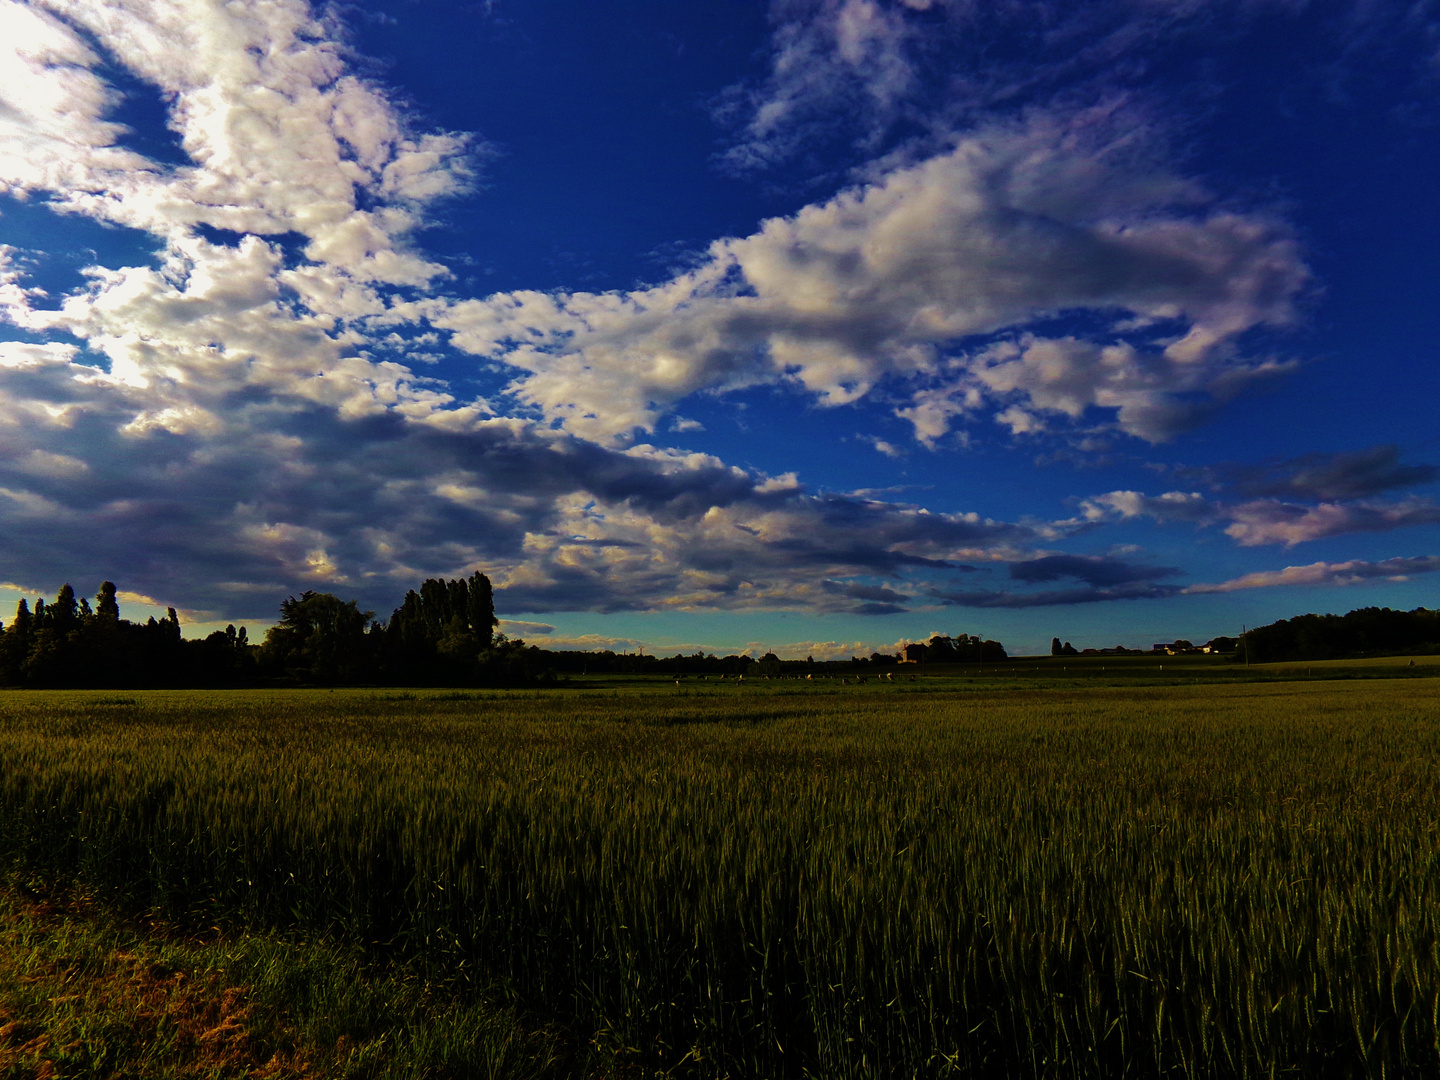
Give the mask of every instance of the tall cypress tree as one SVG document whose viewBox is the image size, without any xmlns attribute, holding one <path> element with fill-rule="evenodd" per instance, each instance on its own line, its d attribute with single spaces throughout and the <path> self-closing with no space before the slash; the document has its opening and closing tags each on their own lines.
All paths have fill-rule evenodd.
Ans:
<svg viewBox="0 0 1440 1080">
<path fill-rule="evenodd" d="M 479 639 L 482 648 L 488 648 L 492 645 L 494 629 L 498 622 L 494 611 L 493 592 L 490 580 L 484 574 L 477 571 L 469 578 L 467 594 L 467 618 L 471 632 Z"/>
</svg>

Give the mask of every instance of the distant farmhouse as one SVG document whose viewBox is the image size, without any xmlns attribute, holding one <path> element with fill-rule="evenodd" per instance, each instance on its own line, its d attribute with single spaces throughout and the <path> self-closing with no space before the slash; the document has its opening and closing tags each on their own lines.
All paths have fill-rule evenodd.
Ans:
<svg viewBox="0 0 1440 1080">
<path fill-rule="evenodd" d="M 1233 652 L 1238 646 L 1237 639 L 1230 637 L 1218 637 L 1198 647 L 1184 638 L 1168 643 L 1157 643 L 1152 645 L 1152 652 L 1168 655 L 1197 654 L 1216 654 Z"/>
<path fill-rule="evenodd" d="M 1063 643 L 1057 638 L 1052 641 L 1051 656 L 1069 656 L 1073 655 L 1093 657 L 1160 655 L 1217 654 L 1234 652 L 1238 646 L 1237 638 L 1219 637 L 1199 646 L 1185 639 L 1152 644 L 1149 650 L 1118 645 L 1106 648 L 1085 648 L 1077 651 L 1067 642 Z"/>
</svg>

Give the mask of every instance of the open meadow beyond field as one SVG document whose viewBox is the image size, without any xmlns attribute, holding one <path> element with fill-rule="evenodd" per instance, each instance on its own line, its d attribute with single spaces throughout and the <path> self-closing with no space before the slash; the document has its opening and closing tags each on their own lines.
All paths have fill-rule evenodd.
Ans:
<svg viewBox="0 0 1440 1080">
<path fill-rule="evenodd" d="M 513 1075 L 584 1067 L 595 1074 L 725 1077 L 1058 1076 L 1430 1076 L 1440 1074 L 1440 701 L 1432 679 L 1392 678 L 1185 682 L 927 674 L 913 682 L 650 683 L 534 691 L 356 690 L 0 694 L 0 864 L 9 880 L 39 893 L 83 889 L 105 912 L 227 940 L 307 942 L 352 965 L 346 984 L 428 986 L 432 1039 L 476 1016 L 503 1017 L 518 1063 L 490 1074 L 440 1053 L 424 1059 L 402 1021 L 370 1013 L 371 1075 Z M 231 961 L 223 986 L 282 986 L 260 1001 L 293 1019 L 315 995 Z M 336 1028 L 295 1045 L 334 1047 Z"/>
</svg>

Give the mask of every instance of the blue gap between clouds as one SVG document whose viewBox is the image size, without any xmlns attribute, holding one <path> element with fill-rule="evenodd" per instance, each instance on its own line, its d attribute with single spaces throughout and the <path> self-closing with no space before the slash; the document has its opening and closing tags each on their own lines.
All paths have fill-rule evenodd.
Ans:
<svg viewBox="0 0 1440 1080">
<path fill-rule="evenodd" d="M 107 224 L 57 208 L 45 200 L 21 200 L 0 194 L 0 241 L 18 249 L 19 257 L 15 261 L 25 274 L 22 286 L 43 288 L 53 301 L 85 285 L 84 268 L 98 265 L 112 270 L 130 266 L 158 266 L 159 241 L 146 231 Z"/>
<path fill-rule="evenodd" d="M 133 151 L 162 166 L 183 166 L 193 164 L 178 134 L 168 123 L 170 108 L 164 92 L 158 87 L 141 79 L 123 65 L 104 41 L 83 26 L 52 11 L 50 15 L 65 23 L 102 61 L 94 71 L 117 95 L 117 103 L 107 113 L 106 119 L 124 126 L 125 130 L 114 145 Z"/>
<path fill-rule="evenodd" d="M 303 253 L 310 240 L 303 234 L 293 230 L 281 233 L 265 234 L 253 234 L 265 242 L 280 248 L 284 258 L 285 269 L 295 269 L 301 266 L 315 264 Z M 216 227 L 201 222 L 195 227 L 197 234 L 210 243 L 219 246 L 238 248 L 248 233 Z"/>
<path fill-rule="evenodd" d="M 153 162 L 174 167 L 193 165 L 192 160 L 185 150 L 179 134 L 169 126 L 169 105 L 160 89 L 143 81 L 111 59 L 98 72 L 121 96 L 118 104 L 106 118 L 129 129 L 117 141 L 117 145 L 143 155 Z M 106 56 L 104 48 L 92 38 L 88 43 L 98 52 Z"/>
</svg>

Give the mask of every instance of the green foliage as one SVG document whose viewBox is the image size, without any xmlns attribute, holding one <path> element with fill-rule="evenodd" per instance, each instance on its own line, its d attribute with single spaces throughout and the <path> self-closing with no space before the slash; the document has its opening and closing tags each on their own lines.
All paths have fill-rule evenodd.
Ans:
<svg viewBox="0 0 1440 1080">
<path fill-rule="evenodd" d="M 356 602 L 313 591 L 281 601 L 279 621 L 259 649 L 252 649 L 244 629 L 216 631 L 202 641 L 184 641 L 175 609 L 169 608 L 165 619 L 138 624 L 121 619 L 114 583 L 102 582 L 94 611 L 66 583 L 52 603 L 37 600 L 33 614 L 23 598 L 9 628 L 0 627 L 0 685 L 53 688 L 234 686 L 252 684 L 360 685 L 382 681 L 441 685 L 520 684 L 535 681 L 538 651 L 494 635 L 493 594 L 489 580 L 478 572 L 465 581 L 426 580 L 419 594 L 411 591 L 385 628 L 371 622 L 374 613 L 360 611 Z"/>
<path fill-rule="evenodd" d="M 495 986 L 646 1073 L 704 1076 L 1436 1076 L 1440 973 L 1440 707 L 1428 681 L 1033 690 L 985 684 L 933 692 L 777 682 L 660 693 L 235 692 L 222 694 L 6 695 L 0 721 L 0 859 L 40 880 L 76 878 L 118 902 L 192 924 L 288 928 L 366 947 L 461 983 Z"/>
</svg>

